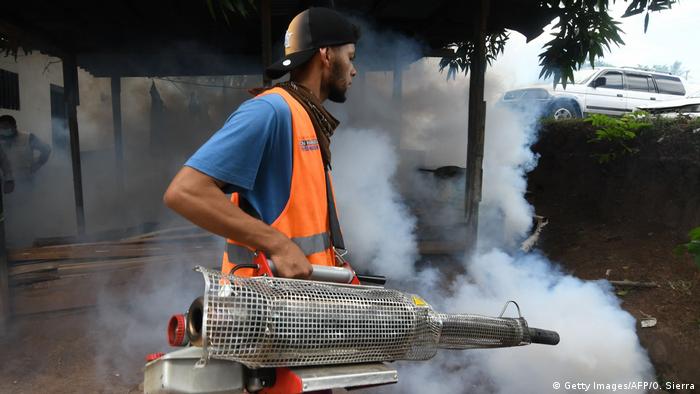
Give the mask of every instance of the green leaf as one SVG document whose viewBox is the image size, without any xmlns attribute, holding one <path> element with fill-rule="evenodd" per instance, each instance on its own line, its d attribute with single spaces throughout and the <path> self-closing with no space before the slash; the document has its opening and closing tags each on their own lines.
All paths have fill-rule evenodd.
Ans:
<svg viewBox="0 0 700 394">
<path fill-rule="evenodd" d="M 697 227 L 693 229 L 688 234 L 691 240 L 700 240 L 700 227 Z"/>
<path fill-rule="evenodd" d="M 206 1 L 210 14 L 214 20 L 215 18 L 216 20 L 216 14 L 214 10 L 213 4 L 213 0 L 206 0 Z"/>
<path fill-rule="evenodd" d="M 648 28 L 649 20 L 649 12 L 647 12 L 645 17 L 644 24 L 644 33 L 646 33 Z"/>
<path fill-rule="evenodd" d="M 691 241 L 690 243 L 686 244 L 687 252 L 693 255 L 700 255 L 700 241 Z"/>
</svg>

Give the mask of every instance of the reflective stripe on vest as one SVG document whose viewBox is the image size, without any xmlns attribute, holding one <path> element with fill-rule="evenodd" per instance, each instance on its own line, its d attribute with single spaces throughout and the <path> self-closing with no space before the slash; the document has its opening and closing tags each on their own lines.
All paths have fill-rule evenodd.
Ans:
<svg viewBox="0 0 700 394">
<path fill-rule="evenodd" d="M 334 266 L 336 262 L 330 235 L 326 173 L 313 125 L 309 116 L 301 105 L 282 88 L 273 88 L 262 94 L 277 94 L 282 97 L 288 106 L 291 114 L 292 138 L 292 173 L 289 197 L 281 213 L 270 225 L 287 236 L 298 245 L 312 264 Z M 222 263 L 222 271 L 228 273 L 235 264 L 251 262 L 254 257 L 253 248 L 228 238 L 226 250 Z M 243 268 L 236 271 L 236 275 L 249 276 L 253 273 L 251 269 Z M 234 205 L 239 203 L 238 196 L 235 192 L 230 200 Z"/>
<path fill-rule="evenodd" d="M 322 252 L 331 247 L 330 237 L 330 233 L 320 233 L 322 234 L 311 235 L 313 236 L 290 238 L 302 251 L 307 256 Z M 250 262 L 255 258 L 255 253 L 247 247 L 229 242 L 226 249 L 229 262 L 235 263 Z"/>
</svg>

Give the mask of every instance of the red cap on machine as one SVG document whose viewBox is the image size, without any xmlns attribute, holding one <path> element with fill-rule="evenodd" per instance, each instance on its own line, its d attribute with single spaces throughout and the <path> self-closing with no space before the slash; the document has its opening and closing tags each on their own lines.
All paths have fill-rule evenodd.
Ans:
<svg viewBox="0 0 700 394">
<path fill-rule="evenodd" d="M 166 353 L 160 352 L 156 352 L 158 353 L 152 353 L 146 356 L 146 362 L 150 362 L 158 359 L 162 357 Z"/>
<path fill-rule="evenodd" d="M 167 333 L 168 337 L 168 341 L 171 346 L 178 347 L 184 346 L 188 343 L 188 339 L 186 335 L 186 320 L 184 314 L 176 314 L 171 317 L 168 326 Z"/>
</svg>

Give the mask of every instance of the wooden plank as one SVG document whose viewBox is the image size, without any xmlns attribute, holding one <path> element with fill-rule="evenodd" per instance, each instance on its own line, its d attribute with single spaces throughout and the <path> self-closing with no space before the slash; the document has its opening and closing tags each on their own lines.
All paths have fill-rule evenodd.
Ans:
<svg viewBox="0 0 700 394">
<path fill-rule="evenodd" d="M 183 226 L 165 229 L 160 230 L 138 235 L 120 240 L 119 242 L 126 242 L 139 241 L 151 238 L 156 238 L 160 239 L 164 234 L 168 234 L 184 232 L 182 235 L 191 235 L 191 233 L 195 233 L 199 235 L 205 235 L 203 234 L 213 235 L 196 226 L 189 225 L 187 226 Z"/>
<path fill-rule="evenodd" d="M 153 243 L 162 242 L 177 242 L 181 241 L 186 242 L 199 240 L 200 239 L 205 241 L 209 240 L 213 241 L 221 238 L 214 234 L 203 232 L 202 233 L 165 236 L 155 236 L 149 235 L 127 238 L 115 241 L 101 241 L 91 242 L 69 243 L 56 244 L 41 246 L 37 246 L 21 249 L 22 251 L 26 251 L 44 248 L 65 248 L 79 246 L 79 247 L 96 246 L 104 246 Z M 17 249 L 11 252 L 19 251 L 20 249 Z"/>
<path fill-rule="evenodd" d="M 211 240 L 211 241 L 218 240 L 222 239 L 216 235 L 209 233 L 202 233 L 200 234 L 177 235 L 167 236 L 147 237 L 139 239 L 134 239 L 127 242 L 134 244 L 154 243 L 165 242 L 188 242 L 200 240 L 204 241 Z M 128 243 L 124 241 L 120 241 L 119 244 L 123 244 Z"/>
<path fill-rule="evenodd" d="M 175 258 L 180 259 L 202 259 L 217 258 L 221 256 L 222 251 L 218 249 L 185 251 L 176 255 L 169 255 L 142 257 L 115 259 L 87 260 L 60 260 L 37 263 L 31 263 L 12 266 L 9 269 L 9 276 L 12 277 L 25 274 L 60 270 L 65 271 L 73 269 L 82 269 L 89 271 L 108 269 L 112 267 L 116 268 L 138 264 L 148 264 L 153 262 L 170 261 Z"/>
<path fill-rule="evenodd" d="M 641 282 L 625 280 L 619 281 L 611 280 L 608 282 L 615 286 L 624 287 L 647 288 L 654 288 L 661 287 L 655 282 Z"/>
<path fill-rule="evenodd" d="M 100 262 L 99 264 L 88 264 L 82 263 L 61 265 L 57 271 L 62 277 L 69 275 L 125 269 L 148 265 L 159 264 L 172 264 L 173 260 L 181 261 L 184 259 L 192 261 L 194 265 L 203 261 L 208 263 L 204 265 L 215 265 L 219 263 L 222 255 L 222 251 L 215 253 L 208 251 L 195 253 L 188 253 L 175 256 L 155 256 L 146 258 L 132 259 L 123 259 Z"/>
<path fill-rule="evenodd" d="M 60 279 L 60 277 L 55 270 L 51 271 L 36 272 L 24 274 L 9 278 L 9 282 L 11 287 L 15 287 L 41 282 L 53 280 Z"/>
<path fill-rule="evenodd" d="M 134 284 L 151 264 L 172 264 L 172 259 L 159 258 L 147 263 L 135 263 L 131 265 L 114 265 L 102 266 L 106 270 L 96 271 L 84 271 L 68 268 L 64 271 L 58 270 L 59 277 L 52 279 L 48 277 L 51 273 L 41 273 L 48 276 L 43 280 L 28 284 L 19 285 L 10 288 L 11 296 L 11 310 L 13 314 L 20 315 L 56 311 L 94 306 L 103 303 L 125 303 L 134 302 L 132 291 Z M 186 255 L 184 258 L 192 257 L 192 266 L 203 263 L 208 266 L 218 266 L 220 257 L 209 254 L 197 255 Z M 178 263 L 177 268 L 182 269 L 182 265 Z"/>
<path fill-rule="evenodd" d="M 11 266 L 8 271 L 10 277 L 29 273 L 33 273 L 37 272 L 48 271 L 57 269 L 61 262 L 45 262 L 43 263 L 39 263 L 23 264 L 19 265 Z"/>
<path fill-rule="evenodd" d="M 92 306 L 97 305 L 103 294 L 123 294 L 126 299 L 132 295 L 127 291 L 115 291 L 115 289 L 122 288 L 126 289 L 129 283 L 133 283 L 134 279 L 143 272 L 143 267 L 96 274 L 82 275 L 37 283 L 27 286 L 16 287 L 11 289 L 11 308 L 13 315 L 20 315 L 70 309 Z"/>
<path fill-rule="evenodd" d="M 176 245 L 158 244 L 113 244 L 56 246 L 36 248 L 21 249 L 10 251 L 9 256 L 9 260 L 17 262 L 21 261 L 44 260 L 77 259 L 85 259 L 89 258 L 100 259 L 118 257 L 143 257 L 181 253 L 188 251 L 215 249 L 221 247 L 221 242 L 217 241 L 213 242 L 195 242 L 188 244 L 186 248 L 181 248 Z"/>
</svg>

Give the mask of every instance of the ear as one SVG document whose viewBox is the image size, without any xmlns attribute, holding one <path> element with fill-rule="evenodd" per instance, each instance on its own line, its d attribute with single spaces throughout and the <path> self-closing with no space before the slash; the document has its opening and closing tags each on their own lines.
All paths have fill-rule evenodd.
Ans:
<svg viewBox="0 0 700 394">
<path fill-rule="evenodd" d="M 328 66 L 329 68 L 332 62 L 332 51 L 330 47 L 322 47 L 324 48 L 319 48 L 319 50 L 321 61 L 323 66 Z"/>
</svg>

